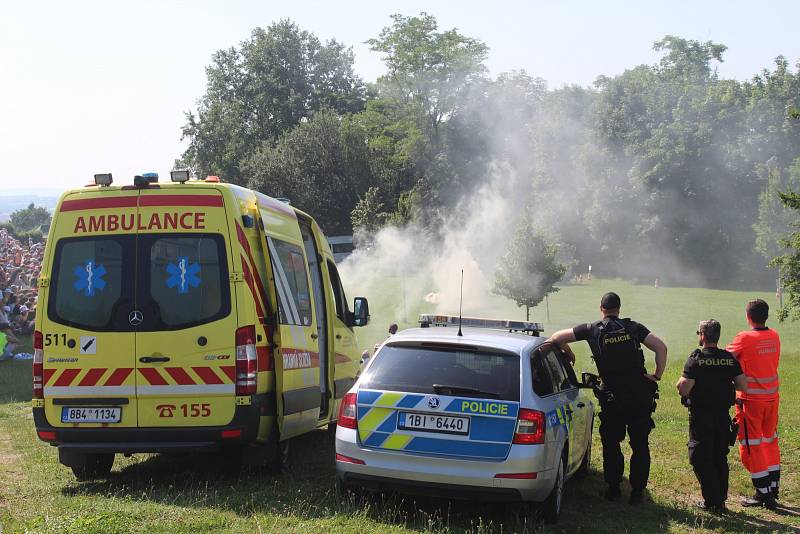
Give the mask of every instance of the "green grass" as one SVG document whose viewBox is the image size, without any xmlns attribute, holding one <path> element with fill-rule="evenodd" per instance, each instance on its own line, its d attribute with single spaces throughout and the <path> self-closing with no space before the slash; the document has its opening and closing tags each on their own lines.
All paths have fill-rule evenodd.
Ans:
<svg viewBox="0 0 800 534">
<path fill-rule="evenodd" d="M 391 495 L 339 499 L 334 494 L 333 442 L 324 431 L 315 432 L 292 441 L 291 470 L 286 475 L 252 474 L 234 480 L 215 467 L 216 458 L 139 455 L 126 459 L 118 456 L 110 480 L 78 484 L 67 469 L 58 464 L 56 451 L 35 438 L 30 412 L 30 361 L 0 361 L 0 522 L 7 532 L 25 531 L 58 532 L 370 532 L 523 532 L 552 531 L 530 517 L 527 507 L 403 498 Z M 699 488 L 686 458 L 687 415 L 673 389 L 683 363 L 693 347 L 697 322 L 710 316 L 722 321 L 724 342 L 745 326 L 743 307 L 748 299 L 759 296 L 772 304 L 775 297 L 769 294 L 637 286 L 617 281 L 594 281 L 589 285 L 566 287 L 550 298 L 550 317 L 545 332 L 597 318 L 599 297 L 607 290 L 617 290 L 623 299 L 623 314 L 642 322 L 668 342 L 670 359 L 655 417 L 657 426 L 650 439 L 653 458 L 648 505 L 633 509 L 624 502 L 608 504 L 597 496 L 602 486 L 599 438 L 595 430 L 593 466 L 588 479 L 567 484 L 562 518 L 554 532 L 752 532 L 795 531 L 800 528 L 800 479 L 800 414 L 793 407 L 800 394 L 800 329 L 796 324 L 774 325 L 782 335 L 782 402 L 779 428 L 783 458 L 782 500 L 795 511 L 779 514 L 763 510 L 741 510 L 736 503 L 737 495 L 751 493 L 750 481 L 734 449 L 731 453 L 731 515 L 721 519 L 693 510 L 691 505 L 699 496 Z M 396 298 L 389 283 L 382 294 L 370 295 L 373 323 L 359 332 L 363 347 L 382 339 L 387 325 L 398 320 L 382 312 L 382 304 Z M 524 318 L 524 313 L 505 300 L 490 296 L 480 315 Z M 577 345 L 578 369 L 593 369 L 585 344 Z M 541 307 L 533 311 L 533 319 L 545 321 L 547 312 Z M 408 305 L 408 316 L 433 309 Z"/>
</svg>

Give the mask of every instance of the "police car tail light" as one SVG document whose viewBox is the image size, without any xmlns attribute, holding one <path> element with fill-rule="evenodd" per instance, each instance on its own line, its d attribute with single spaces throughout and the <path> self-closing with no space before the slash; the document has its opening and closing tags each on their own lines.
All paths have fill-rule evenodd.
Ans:
<svg viewBox="0 0 800 534">
<path fill-rule="evenodd" d="M 237 396 L 256 394 L 257 376 L 257 356 L 255 326 L 251 325 L 236 330 L 236 382 L 235 387 Z"/>
<path fill-rule="evenodd" d="M 357 429 L 356 404 L 356 393 L 347 393 L 344 397 L 340 407 L 340 410 L 337 424 L 342 427 L 352 429 Z"/>
<path fill-rule="evenodd" d="M 515 444 L 540 444 L 544 442 L 545 430 L 545 414 L 541 411 L 526 409 L 520 409 L 518 415 L 516 428 L 512 443 Z"/>
<path fill-rule="evenodd" d="M 34 352 L 33 359 L 33 398 L 43 398 L 43 354 L 43 334 L 38 330 L 34 332 L 33 341 Z"/>
</svg>

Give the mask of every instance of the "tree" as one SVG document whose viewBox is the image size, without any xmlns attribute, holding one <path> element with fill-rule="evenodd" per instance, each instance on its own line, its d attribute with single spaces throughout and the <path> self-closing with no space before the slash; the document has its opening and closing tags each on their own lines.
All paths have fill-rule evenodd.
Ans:
<svg viewBox="0 0 800 534">
<path fill-rule="evenodd" d="M 351 233 L 351 212 L 373 183 L 370 161 L 370 154 L 365 131 L 350 117 L 340 118 L 334 111 L 324 110 L 313 115 L 307 120 L 282 136 L 275 146 L 265 142 L 242 166 L 249 179 L 248 186 L 271 196 L 289 198 L 295 206 L 312 214 L 328 234 Z"/>
<path fill-rule="evenodd" d="M 51 216 L 47 209 L 43 207 L 37 207 L 31 202 L 26 208 L 14 211 L 10 216 L 10 222 L 16 232 L 20 233 L 27 232 L 49 225 L 51 220 Z"/>
<path fill-rule="evenodd" d="M 526 306 L 526 320 L 530 319 L 529 311 L 543 300 L 547 295 L 559 291 L 554 285 L 564 276 L 567 270 L 567 266 L 557 261 L 558 246 L 550 242 L 544 234 L 534 228 L 526 214 L 521 219 L 508 245 L 505 253 L 499 260 L 495 276 L 494 293 L 513 299 L 519 307 Z"/>
<path fill-rule="evenodd" d="M 196 113 L 187 113 L 181 139 L 189 139 L 189 146 L 178 163 L 193 169 L 197 175 L 218 174 L 228 181 L 242 185 L 247 182 L 240 166 L 264 143 L 274 144 L 279 137 L 318 110 L 330 109 L 343 114 L 354 113 L 363 109 L 367 94 L 366 86 L 353 72 L 354 55 L 351 49 L 333 40 L 323 44 L 314 36 L 287 19 L 269 26 L 266 30 L 256 27 L 249 40 L 241 43 L 239 48 L 220 50 L 213 55 L 212 64 L 206 68 L 207 86 Z"/>
<path fill-rule="evenodd" d="M 460 95 L 473 80 L 481 77 L 485 71 L 483 64 L 489 48 L 481 41 L 460 35 L 455 29 L 438 33 L 436 18 L 423 12 L 417 17 L 407 17 L 397 14 L 392 15 L 393 25 L 383 29 L 378 37 L 366 41 L 372 51 L 382 52 L 389 72 L 377 80 L 380 96 L 393 102 L 420 120 L 419 128 L 430 138 L 435 152 L 440 146 L 440 125 L 455 110 L 460 100 Z"/>
<path fill-rule="evenodd" d="M 800 218 L 796 217 L 792 225 L 797 230 L 789 234 L 779 242 L 790 251 L 771 260 L 770 266 L 779 268 L 781 285 L 786 294 L 787 299 L 779 312 L 779 319 L 782 321 L 788 318 L 792 320 L 800 319 L 800 222 Z M 780 198 L 787 208 L 792 209 L 800 215 L 800 193 L 789 192 L 785 194 L 780 194 Z"/>
</svg>

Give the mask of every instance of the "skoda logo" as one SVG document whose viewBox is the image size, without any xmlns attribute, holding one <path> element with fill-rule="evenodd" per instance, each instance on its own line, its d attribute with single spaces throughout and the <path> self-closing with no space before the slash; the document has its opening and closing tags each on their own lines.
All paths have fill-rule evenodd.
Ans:
<svg viewBox="0 0 800 534">
<path fill-rule="evenodd" d="M 141 310 L 134 310 L 130 312 L 128 319 L 129 319 L 129 323 L 133 326 L 137 326 L 141 324 L 143 320 L 143 316 Z"/>
<path fill-rule="evenodd" d="M 431 409 L 435 409 L 439 407 L 440 403 L 440 401 L 438 397 L 430 397 L 428 400 L 428 405 Z"/>
</svg>

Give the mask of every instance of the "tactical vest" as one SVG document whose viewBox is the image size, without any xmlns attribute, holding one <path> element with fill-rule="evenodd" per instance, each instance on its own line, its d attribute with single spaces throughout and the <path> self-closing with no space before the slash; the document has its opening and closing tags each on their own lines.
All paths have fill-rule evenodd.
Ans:
<svg viewBox="0 0 800 534">
<path fill-rule="evenodd" d="M 602 380 L 612 386 L 618 385 L 633 377 L 640 377 L 645 374 L 644 357 L 638 341 L 635 337 L 629 319 L 623 319 L 608 317 L 601 322 L 597 339 L 598 353 L 593 356 Z"/>
</svg>

